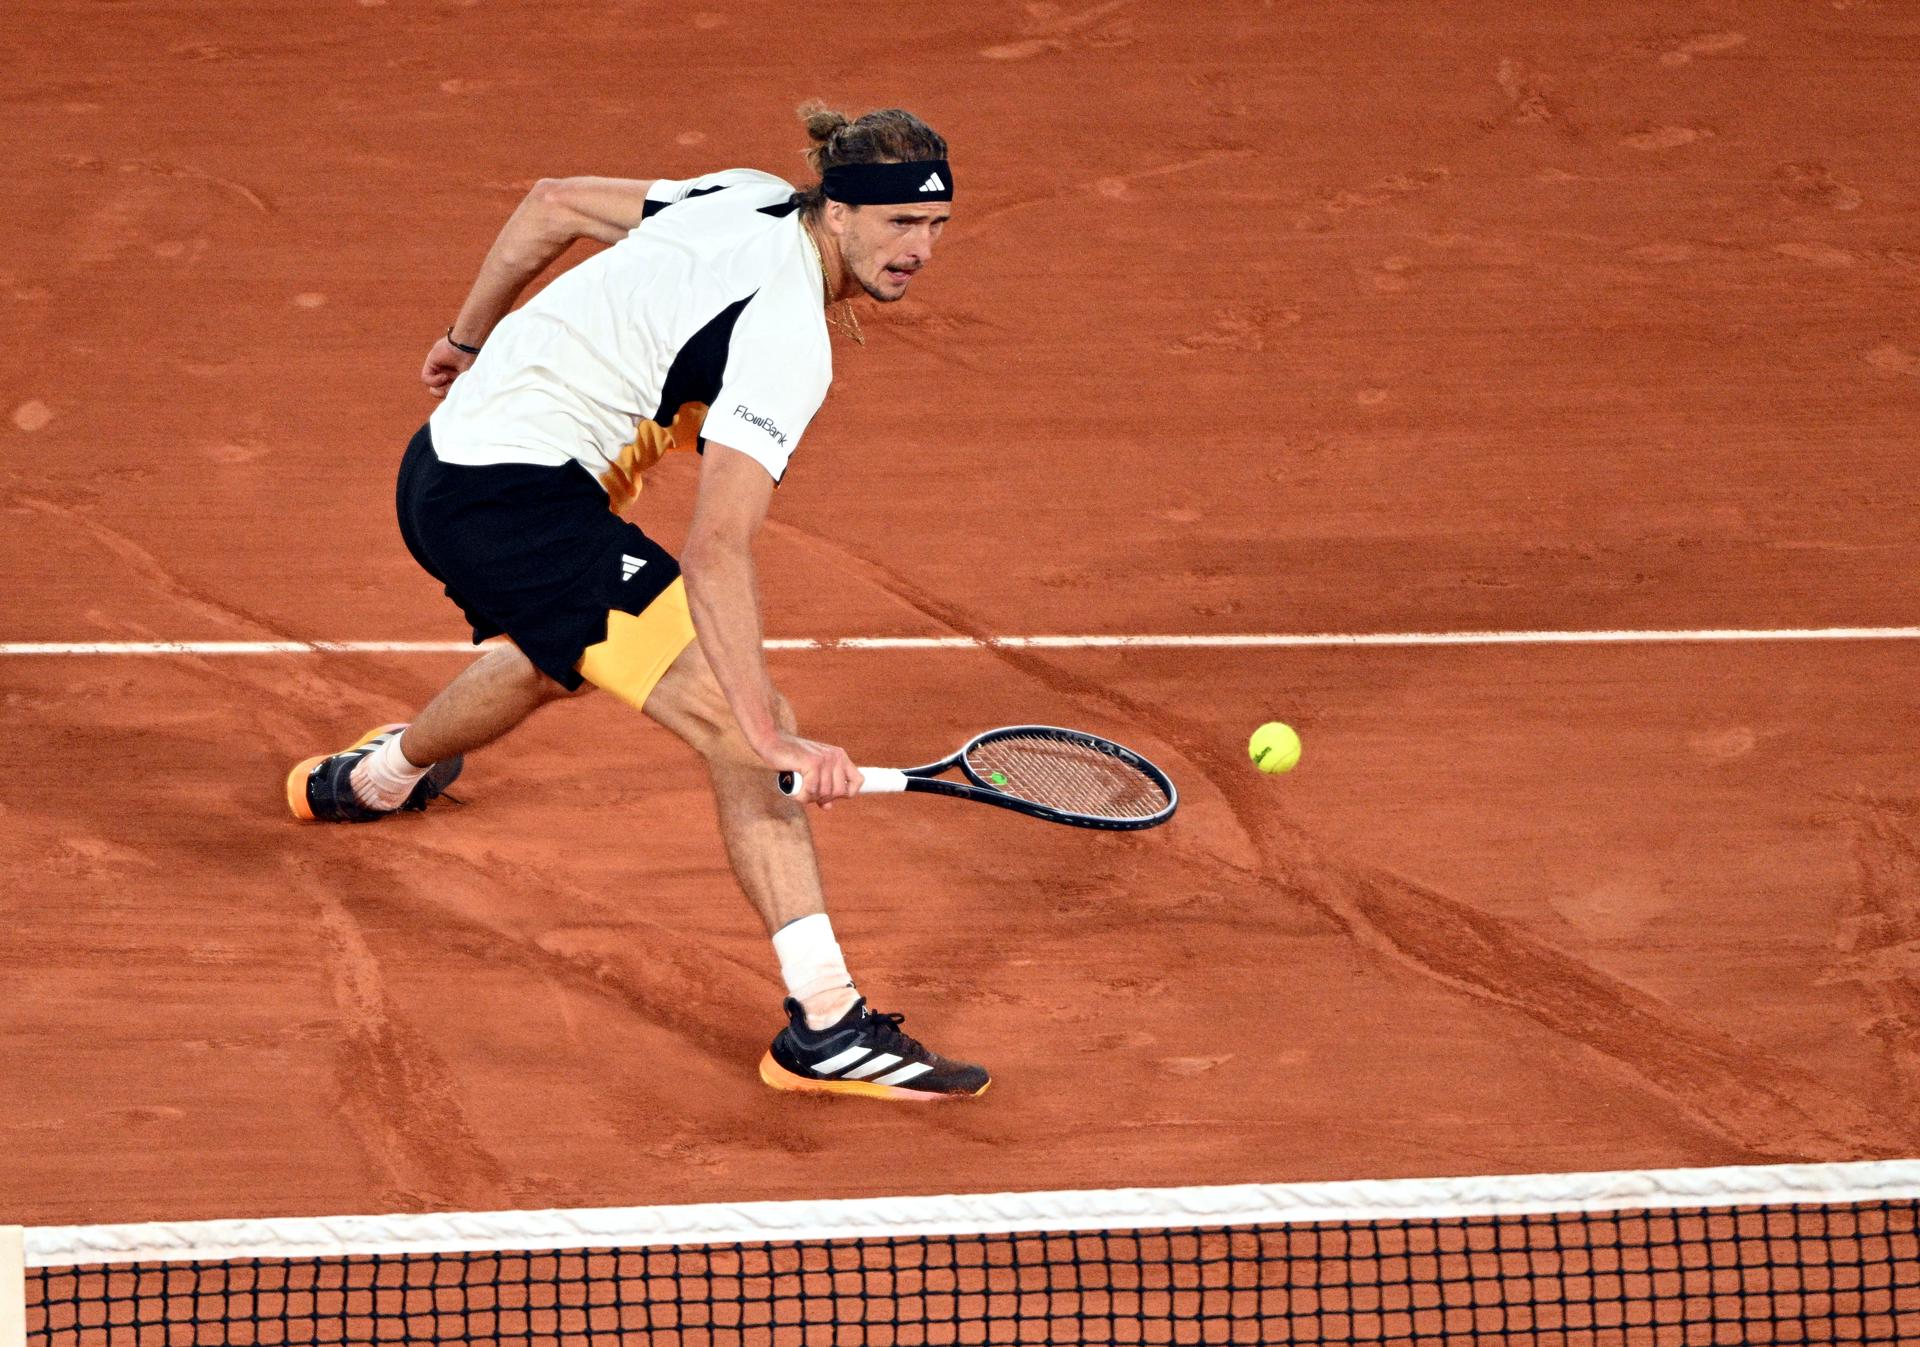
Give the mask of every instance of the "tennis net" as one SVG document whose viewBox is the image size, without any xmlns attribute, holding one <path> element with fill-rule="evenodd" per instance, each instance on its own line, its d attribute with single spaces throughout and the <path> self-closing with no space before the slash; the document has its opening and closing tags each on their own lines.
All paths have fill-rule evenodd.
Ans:
<svg viewBox="0 0 1920 1347">
<path fill-rule="evenodd" d="M 24 1342 L 31 1347 L 356 1347 L 360 1344 L 642 1344 L 914 1347 L 919 1344 L 1524 1344 L 1550 1347 L 1920 1342 L 1920 1161 L 1516 1177 L 1012 1194 L 870 1200 L 27 1229 L 24 1233 Z"/>
</svg>

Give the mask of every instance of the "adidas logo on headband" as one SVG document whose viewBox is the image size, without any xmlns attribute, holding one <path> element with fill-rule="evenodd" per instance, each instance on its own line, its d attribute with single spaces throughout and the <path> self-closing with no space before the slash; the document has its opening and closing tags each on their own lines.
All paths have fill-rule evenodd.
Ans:
<svg viewBox="0 0 1920 1347">
<path fill-rule="evenodd" d="M 821 189 L 827 199 L 853 205 L 924 203 L 931 201 L 952 201 L 954 176 L 948 161 L 941 157 L 913 161 L 893 161 L 838 165 L 827 168 L 822 175 Z"/>
</svg>

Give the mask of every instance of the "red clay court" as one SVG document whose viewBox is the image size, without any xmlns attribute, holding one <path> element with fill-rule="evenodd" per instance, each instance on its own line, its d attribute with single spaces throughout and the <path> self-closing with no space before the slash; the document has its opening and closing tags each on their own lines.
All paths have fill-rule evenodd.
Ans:
<svg viewBox="0 0 1920 1347">
<path fill-rule="evenodd" d="M 11 752 L 1 783 L 0 1222 L 23 1224 L 700 1202 L 1895 1159 L 1920 1152 L 1920 174 L 1920 14 L 1897 0 L 1408 5 L 1001 3 L 894 11 L 374 0 L 303 7 L 26 0 L 6 53 L 0 384 L 0 682 Z M 838 926 L 864 988 L 931 1041 L 995 1070 L 978 1104 L 927 1110 L 777 1096 L 752 1070 L 777 1022 L 778 968 L 724 865 L 702 770 L 676 740 L 610 700 L 559 706 L 468 766 L 459 806 L 352 830 L 297 827 L 280 797 L 286 765 L 412 709 L 467 657 L 352 644 L 459 642 L 458 616 L 401 548 L 389 505 L 398 453 L 430 407 L 415 374 L 508 211 L 538 177 L 579 173 L 682 177 L 737 163 L 801 174 L 794 104 L 816 93 L 849 110 L 903 103 L 948 135 L 960 184 L 954 222 L 909 301 L 864 312 L 865 349 L 836 338 L 837 385 L 780 492 L 760 552 L 774 673 L 810 733 L 879 764 L 930 759 L 996 723 L 1078 724 L 1146 751 L 1182 788 L 1178 818 L 1139 836 L 1088 835 L 938 800 L 851 801 L 815 823 Z M 674 547 L 692 501 L 693 462 L 655 471 L 634 518 Z M 1301 729 L 1303 765 L 1267 779 L 1245 762 L 1245 735 L 1269 718 Z M 296 653 L 126 653 L 139 643 L 350 643 Z M 1492 632 L 1504 643 L 1288 643 L 1277 638 Z M 1046 636 L 1250 638 L 1227 644 L 995 644 Z M 1694 633 L 1672 640 L 1543 641 L 1547 633 Z"/>
</svg>

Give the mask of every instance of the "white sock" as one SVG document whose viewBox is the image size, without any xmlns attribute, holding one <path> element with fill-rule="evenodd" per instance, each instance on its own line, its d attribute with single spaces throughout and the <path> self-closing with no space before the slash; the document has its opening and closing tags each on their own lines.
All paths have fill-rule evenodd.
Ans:
<svg viewBox="0 0 1920 1347">
<path fill-rule="evenodd" d="M 823 1029 L 840 1020 L 859 997 L 826 913 L 799 918 L 774 933 L 772 940 L 788 993 L 804 1007 L 808 1028 Z"/>
<path fill-rule="evenodd" d="M 428 768 L 415 766 L 403 753 L 400 746 L 401 736 L 397 734 L 381 744 L 357 764 L 350 779 L 355 797 L 365 808 L 383 810 L 397 809 L 403 804 Z"/>
</svg>

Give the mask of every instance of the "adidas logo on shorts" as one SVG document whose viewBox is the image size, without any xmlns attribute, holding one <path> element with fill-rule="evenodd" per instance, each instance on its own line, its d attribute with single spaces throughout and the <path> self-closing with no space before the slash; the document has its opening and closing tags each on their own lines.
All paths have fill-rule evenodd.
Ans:
<svg viewBox="0 0 1920 1347">
<path fill-rule="evenodd" d="M 622 558 L 623 582 L 630 581 L 637 572 L 648 563 L 646 559 L 634 557 L 623 553 Z"/>
</svg>

